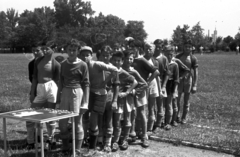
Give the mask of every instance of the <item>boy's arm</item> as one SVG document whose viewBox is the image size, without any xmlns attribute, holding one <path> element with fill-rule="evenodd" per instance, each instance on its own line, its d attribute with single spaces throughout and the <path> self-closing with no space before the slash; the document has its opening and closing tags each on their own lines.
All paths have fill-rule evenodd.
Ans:
<svg viewBox="0 0 240 157">
<path fill-rule="evenodd" d="M 137 71 L 135 71 L 135 75 L 134 76 L 138 83 L 138 85 L 136 89 L 135 89 L 137 93 L 140 92 L 141 92 L 146 89 L 148 88 L 148 84 L 147 83 L 140 75 Z"/>
<path fill-rule="evenodd" d="M 174 73 L 174 89 L 173 98 L 177 98 L 176 97 L 178 93 L 177 88 L 178 88 L 179 80 L 179 71 L 178 64 L 176 64 L 174 71 L 173 75 Z"/>
<path fill-rule="evenodd" d="M 193 69 L 194 73 L 193 78 L 193 82 L 192 93 L 196 93 L 197 88 L 198 74 L 198 68 L 197 67 Z"/>
<path fill-rule="evenodd" d="M 83 95 L 81 107 L 81 110 L 80 111 L 82 114 L 86 112 L 86 110 L 88 110 L 89 94 L 90 90 L 89 89 L 90 84 L 89 79 L 89 73 L 88 69 L 87 64 L 82 62 L 83 63 L 82 74 L 82 81 Z"/>
<path fill-rule="evenodd" d="M 127 91 L 119 94 L 119 97 L 123 98 L 124 97 L 125 97 L 132 92 L 132 91 L 138 84 L 138 83 L 135 78 L 133 82 L 131 85 L 127 90 Z"/>
<path fill-rule="evenodd" d="M 37 82 L 36 78 L 33 78 L 31 88 L 30 99 L 30 101 L 32 104 L 35 97 L 35 93 L 37 86 Z"/>
<path fill-rule="evenodd" d="M 198 74 L 198 61 L 196 57 L 194 55 L 192 58 L 192 67 L 194 72 L 193 75 L 193 80 L 192 93 L 196 93 L 197 88 Z"/>
<path fill-rule="evenodd" d="M 159 76 L 157 76 L 156 79 L 159 93 L 160 95 L 162 93 L 161 81 Z M 160 96 L 160 97 L 161 97 L 162 96 Z"/>
<path fill-rule="evenodd" d="M 35 93 L 37 86 L 38 81 L 37 80 L 37 76 L 38 70 L 37 69 L 37 65 L 39 62 L 37 59 L 34 63 L 33 79 L 32 81 L 31 90 L 30 97 L 30 101 L 32 104 L 35 97 Z"/>
<path fill-rule="evenodd" d="M 117 102 L 119 93 L 119 82 L 120 84 L 119 79 L 118 73 L 116 77 L 116 78 L 113 84 L 113 95 L 112 106 L 112 110 L 117 110 L 118 108 Z"/>
<path fill-rule="evenodd" d="M 169 62 L 167 58 L 165 56 L 164 65 L 164 71 L 163 78 L 162 82 L 163 80 L 162 85 L 162 91 L 165 92 L 166 90 L 166 85 L 169 78 L 170 71 L 169 70 Z"/>
<path fill-rule="evenodd" d="M 57 99 L 57 103 L 60 103 L 61 99 L 60 101 L 61 98 L 61 95 L 63 87 L 63 78 L 60 72 L 60 77 L 58 85 L 58 90 Z"/>
<path fill-rule="evenodd" d="M 185 77 L 190 71 L 190 70 L 186 65 L 182 63 L 182 61 L 176 58 L 174 58 L 174 60 L 177 64 L 179 68 L 180 69 L 184 72 L 182 73 L 180 78 L 178 79 L 181 79 Z"/>
<path fill-rule="evenodd" d="M 149 85 L 151 81 L 159 75 L 160 75 L 159 71 L 157 70 L 155 70 L 151 75 L 150 77 L 147 81 L 148 85 Z"/>
</svg>

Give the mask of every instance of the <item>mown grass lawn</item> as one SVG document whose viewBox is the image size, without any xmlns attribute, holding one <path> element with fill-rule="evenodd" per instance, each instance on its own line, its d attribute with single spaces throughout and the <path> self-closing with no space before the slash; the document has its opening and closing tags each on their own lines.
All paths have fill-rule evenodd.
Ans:
<svg viewBox="0 0 240 157">
<path fill-rule="evenodd" d="M 160 130 L 156 135 L 165 138 L 188 141 L 220 147 L 226 147 L 231 149 L 236 153 L 240 147 L 240 121 L 240 105 L 239 101 L 240 91 L 240 85 L 239 81 L 240 75 L 240 54 L 239 56 L 232 53 L 226 54 L 218 54 L 196 55 L 199 61 L 199 71 L 198 92 L 191 96 L 190 104 L 191 104 L 188 124 L 180 126 L 169 131 Z M 28 73 L 27 66 L 29 61 L 24 54 L 0 54 L 0 112 L 2 112 L 24 108 L 28 108 L 30 104 L 28 99 L 29 95 L 30 83 L 28 79 Z M 25 124 L 26 123 L 12 120 L 8 120 L 8 131 L 7 129 L 9 143 L 15 146 L 16 150 L 9 151 L 9 155 L 26 153 L 26 150 L 17 147 L 25 142 L 26 134 Z M 0 147 L 3 148 L 2 120 L 0 120 Z M 0 156 L 3 156 L 3 150 L 0 148 Z M 14 141 L 19 140 L 18 143 Z"/>
</svg>

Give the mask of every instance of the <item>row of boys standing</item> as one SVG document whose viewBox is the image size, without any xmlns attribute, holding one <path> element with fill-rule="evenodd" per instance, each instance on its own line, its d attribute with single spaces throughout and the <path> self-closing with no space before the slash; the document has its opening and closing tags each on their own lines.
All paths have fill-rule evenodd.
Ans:
<svg viewBox="0 0 240 157">
<path fill-rule="evenodd" d="M 173 59 L 173 50 L 167 48 L 164 55 L 160 54 L 162 48 L 160 40 L 156 40 L 154 44 L 142 43 L 134 40 L 129 43 L 125 51 L 114 51 L 108 46 L 104 46 L 97 55 L 98 61 L 92 61 L 92 55 L 93 51 L 90 47 L 86 46 L 81 47 L 77 40 L 70 40 L 66 47 L 68 58 L 59 64 L 53 57 L 53 51 L 50 47 L 40 48 L 39 51 L 43 50 L 44 56 L 37 59 L 34 64 L 34 72 L 30 100 L 32 103 L 32 107 L 42 107 L 55 108 L 55 103 L 60 102 L 60 109 L 72 111 L 79 113 L 79 116 L 75 118 L 76 130 L 76 152 L 79 152 L 89 127 L 89 148 L 95 150 L 98 140 L 104 144 L 103 150 L 107 152 L 116 151 L 120 148 L 124 150 L 128 148 L 128 140 L 129 135 L 134 138 L 138 135 L 141 139 L 143 148 L 149 146 L 147 131 L 152 131 L 157 132 L 163 125 L 166 130 L 171 129 L 171 126 L 177 126 L 177 122 L 186 123 L 189 106 L 189 96 L 191 91 L 196 93 L 197 79 L 197 62 L 196 58 L 190 54 L 191 48 L 191 44 L 188 40 L 185 44 L 184 52 Z M 59 122 L 59 128 L 61 133 L 63 153 L 69 151 L 69 143 L 68 120 L 66 119 Z M 30 147 L 34 142 L 34 124 L 27 121 L 28 141 Z M 48 144 L 51 144 L 51 139 L 54 134 L 56 122 L 46 123 L 49 136 Z M 182 117 L 180 119 L 180 103 L 181 93 L 184 93 L 184 105 Z M 148 103 L 148 122 L 145 113 L 145 107 Z M 155 119 L 155 101 L 157 105 L 157 114 Z M 194 69 L 194 74 L 192 78 L 190 70 Z M 123 128 L 120 122 L 123 115 Z M 176 99 L 178 95 L 179 101 L 177 106 Z M 122 137 L 120 141 L 121 133 Z"/>
</svg>

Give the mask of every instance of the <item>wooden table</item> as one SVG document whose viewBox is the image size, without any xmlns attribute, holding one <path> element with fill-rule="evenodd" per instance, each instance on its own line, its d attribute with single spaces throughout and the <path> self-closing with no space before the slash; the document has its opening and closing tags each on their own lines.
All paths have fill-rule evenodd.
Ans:
<svg viewBox="0 0 240 157">
<path fill-rule="evenodd" d="M 43 134 L 43 123 L 60 120 L 63 119 L 67 118 L 71 118 L 72 122 L 72 136 L 73 142 L 72 140 L 73 153 L 73 157 L 75 157 L 75 124 L 74 117 L 79 115 L 78 113 L 74 113 L 72 112 L 59 110 L 47 109 L 22 109 L 24 110 L 19 110 L 15 111 L 2 113 L 0 114 L 0 118 L 3 118 L 3 124 L 4 144 L 4 148 L 5 156 L 7 157 L 7 146 L 6 121 L 7 118 L 14 119 L 22 121 L 27 121 L 34 122 L 35 124 L 35 129 L 37 133 L 38 126 L 36 125 L 40 124 L 40 129 L 41 149 L 41 157 L 44 157 Z M 35 134 L 35 153 L 36 157 L 38 156 L 37 138 L 38 134 L 36 133 Z"/>
</svg>

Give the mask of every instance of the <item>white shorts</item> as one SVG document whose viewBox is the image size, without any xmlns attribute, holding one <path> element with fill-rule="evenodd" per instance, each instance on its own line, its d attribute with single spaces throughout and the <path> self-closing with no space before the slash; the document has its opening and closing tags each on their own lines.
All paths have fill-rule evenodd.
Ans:
<svg viewBox="0 0 240 157">
<path fill-rule="evenodd" d="M 56 84 L 53 80 L 52 80 L 48 82 L 41 84 L 43 83 L 39 83 L 37 86 L 37 95 L 34 100 L 33 103 L 46 103 L 44 102 L 56 103 L 57 97 L 58 88 Z"/>
<path fill-rule="evenodd" d="M 150 83 L 148 90 L 148 93 L 150 97 L 158 97 L 159 96 L 158 85 L 156 79 L 153 79 Z"/>
</svg>

